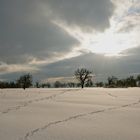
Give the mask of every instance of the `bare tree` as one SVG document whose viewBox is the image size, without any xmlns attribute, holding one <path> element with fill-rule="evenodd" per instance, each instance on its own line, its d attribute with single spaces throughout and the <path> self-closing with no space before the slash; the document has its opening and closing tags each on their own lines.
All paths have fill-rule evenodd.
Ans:
<svg viewBox="0 0 140 140">
<path fill-rule="evenodd" d="M 138 75 L 136 79 L 136 81 L 139 87 L 140 87 L 140 75 Z"/>
<path fill-rule="evenodd" d="M 75 76 L 78 81 L 80 82 L 81 88 L 84 88 L 84 86 L 90 79 L 91 81 L 92 76 L 92 72 L 88 70 L 85 68 L 80 68 L 82 69 L 77 69 L 75 72 Z"/>
<path fill-rule="evenodd" d="M 55 89 L 56 88 L 58 88 L 62 87 L 62 83 L 60 81 L 56 81 L 54 84 Z"/>
<path fill-rule="evenodd" d="M 35 86 L 36 88 L 40 88 L 40 83 L 37 81 L 36 80 Z"/>
<path fill-rule="evenodd" d="M 17 81 L 17 83 L 18 87 L 23 88 L 25 91 L 25 88 L 30 88 L 28 87 L 32 86 L 32 75 L 28 74 L 24 74 L 26 75 L 20 76 L 20 77 Z"/>
</svg>

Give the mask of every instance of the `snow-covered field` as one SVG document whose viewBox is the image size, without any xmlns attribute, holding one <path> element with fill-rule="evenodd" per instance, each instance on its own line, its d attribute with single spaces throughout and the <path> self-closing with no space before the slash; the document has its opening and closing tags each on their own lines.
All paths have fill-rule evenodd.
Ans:
<svg viewBox="0 0 140 140">
<path fill-rule="evenodd" d="M 21 89 L 4 89 L 0 90 L 0 140 L 140 140 L 140 88 L 113 89 L 98 88 L 84 89 L 26 89 L 25 91 Z"/>
</svg>

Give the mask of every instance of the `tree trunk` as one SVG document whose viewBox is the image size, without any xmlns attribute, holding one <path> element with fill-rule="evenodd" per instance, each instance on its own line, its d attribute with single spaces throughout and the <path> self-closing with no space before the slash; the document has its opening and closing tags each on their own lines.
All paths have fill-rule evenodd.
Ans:
<svg viewBox="0 0 140 140">
<path fill-rule="evenodd" d="M 82 90 L 84 88 L 84 84 L 82 82 L 81 86 Z"/>
</svg>

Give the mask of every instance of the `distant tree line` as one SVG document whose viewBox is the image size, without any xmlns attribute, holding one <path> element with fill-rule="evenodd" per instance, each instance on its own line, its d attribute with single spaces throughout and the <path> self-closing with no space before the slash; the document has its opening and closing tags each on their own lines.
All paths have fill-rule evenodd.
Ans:
<svg viewBox="0 0 140 140">
<path fill-rule="evenodd" d="M 86 69 L 87 68 L 80 68 L 82 69 L 77 69 L 74 74 L 76 79 L 78 80 L 78 83 L 71 82 L 63 83 L 59 81 L 56 81 L 52 86 L 50 83 L 42 84 L 39 86 L 39 84 L 40 83 L 36 82 L 36 87 L 47 87 L 50 88 L 51 86 L 55 88 L 70 88 L 79 87 L 84 88 L 84 86 L 87 87 L 93 87 L 93 81 L 91 80 L 93 76 L 92 77 L 92 73 L 91 71 Z"/>
<path fill-rule="evenodd" d="M 88 79 L 85 81 L 83 82 L 85 82 L 83 85 L 82 81 L 80 81 L 77 83 L 71 82 L 63 83 L 59 81 L 56 81 L 56 82 L 52 84 L 48 83 L 44 84 L 41 84 L 40 87 L 45 88 L 45 87 L 48 88 L 54 87 L 55 88 L 70 88 L 83 87 L 81 88 L 86 87 L 98 87 L 113 88 L 120 88 L 135 87 L 140 87 L 140 75 L 136 76 L 138 77 L 131 76 L 123 79 L 120 79 L 114 76 L 108 77 L 107 82 L 98 82 L 94 83 L 91 78 L 92 76 Z"/>
<path fill-rule="evenodd" d="M 72 82 L 65 82 L 57 81 L 53 83 L 46 82 L 48 83 L 40 83 L 39 86 L 34 86 L 37 88 L 74 88 L 81 87 L 81 84 L 80 83 Z M 93 82 L 90 82 L 90 84 L 88 83 L 85 84 L 85 87 L 93 87 Z"/>
<path fill-rule="evenodd" d="M 30 87 L 34 84 L 32 84 L 33 80 L 32 79 L 32 75 L 30 74 L 26 74 L 21 76 L 15 81 L 10 82 L 4 81 L 0 81 L 0 88 L 23 88 L 25 91 L 25 89 Z"/>
<path fill-rule="evenodd" d="M 140 75 L 136 76 L 138 77 L 131 76 L 123 79 L 120 79 L 114 76 L 108 77 L 107 82 L 107 83 L 100 82 L 96 83 L 96 86 L 99 87 L 103 87 L 116 88 L 120 88 L 135 87 L 140 87 Z"/>
<path fill-rule="evenodd" d="M 82 69 L 77 69 L 74 74 L 78 82 L 65 82 L 57 81 L 53 83 L 48 83 L 50 82 L 44 83 L 39 83 L 38 81 L 33 84 L 33 78 L 31 74 L 27 74 L 20 76 L 17 80 L 9 82 L 5 81 L 0 81 L 0 88 L 23 88 L 25 91 L 25 89 L 30 87 L 41 88 L 71 88 L 82 87 L 80 88 L 89 87 L 101 87 L 114 88 L 118 88 L 135 87 L 140 87 L 140 75 L 139 75 L 136 77 L 132 76 L 122 79 L 120 79 L 114 76 L 108 77 L 107 82 L 101 82 L 93 83 L 92 79 L 93 75 L 91 71 L 84 68 L 80 68 Z"/>
</svg>

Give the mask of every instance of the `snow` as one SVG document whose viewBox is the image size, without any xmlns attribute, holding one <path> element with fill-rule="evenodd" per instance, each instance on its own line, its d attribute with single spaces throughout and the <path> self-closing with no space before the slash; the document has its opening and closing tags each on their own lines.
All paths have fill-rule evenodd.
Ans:
<svg viewBox="0 0 140 140">
<path fill-rule="evenodd" d="M 140 138 L 140 88 L 109 89 L 105 88 L 90 88 L 80 89 L 27 89 L 25 91 L 22 89 L 1 89 L 0 92 L 0 140 L 133 140 L 139 140 Z"/>
</svg>

